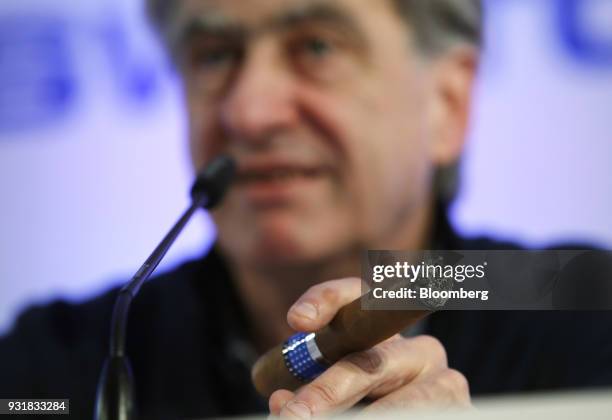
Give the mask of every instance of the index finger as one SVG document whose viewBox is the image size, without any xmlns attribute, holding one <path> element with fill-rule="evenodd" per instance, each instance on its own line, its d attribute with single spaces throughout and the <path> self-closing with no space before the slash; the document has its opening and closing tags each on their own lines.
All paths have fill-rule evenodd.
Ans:
<svg viewBox="0 0 612 420">
<path fill-rule="evenodd" d="M 395 336 L 371 349 L 349 355 L 333 365 L 313 381 L 299 389 L 294 396 L 281 410 L 281 417 L 304 418 L 341 412 L 349 408 L 374 391 L 387 393 L 410 382 L 423 373 L 446 363 L 440 355 L 432 355 L 427 341 L 416 339 L 406 339 Z"/>
</svg>

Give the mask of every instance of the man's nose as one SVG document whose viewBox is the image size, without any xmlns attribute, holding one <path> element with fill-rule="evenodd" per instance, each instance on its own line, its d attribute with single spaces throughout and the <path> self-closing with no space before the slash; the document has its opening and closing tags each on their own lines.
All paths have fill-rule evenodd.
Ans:
<svg viewBox="0 0 612 420">
<path fill-rule="evenodd" d="M 246 141 L 262 141 L 275 132 L 287 128 L 296 122 L 299 114 L 297 108 L 295 93 L 295 81 L 286 65 L 278 58 L 271 47 L 263 47 L 246 58 L 243 66 L 222 102 L 221 109 L 221 122 L 230 138 L 237 138 Z"/>
</svg>

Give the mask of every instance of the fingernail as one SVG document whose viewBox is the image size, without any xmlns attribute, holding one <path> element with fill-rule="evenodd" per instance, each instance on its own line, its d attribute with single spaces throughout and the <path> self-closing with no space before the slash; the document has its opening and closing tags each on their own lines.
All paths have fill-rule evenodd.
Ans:
<svg viewBox="0 0 612 420">
<path fill-rule="evenodd" d="M 312 413 L 309 407 L 305 404 L 300 402 L 292 401 L 287 404 L 281 411 L 280 416 L 282 418 L 291 418 L 304 419 L 304 420 L 312 418 Z"/>
<path fill-rule="evenodd" d="M 318 315 L 318 311 L 316 307 L 312 304 L 307 302 L 300 302 L 295 305 L 292 309 L 292 313 L 293 312 L 300 317 L 312 320 L 316 319 Z"/>
</svg>

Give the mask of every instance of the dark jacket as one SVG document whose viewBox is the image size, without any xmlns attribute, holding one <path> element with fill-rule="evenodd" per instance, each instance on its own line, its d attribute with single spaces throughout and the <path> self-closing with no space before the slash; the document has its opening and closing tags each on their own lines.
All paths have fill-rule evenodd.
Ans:
<svg viewBox="0 0 612 420">
<path fill-rule="evenodd" d="M 188 263 L 147 283 L 135 301 L 129 319 L 128 353 L 133 365 L 138 403 L 142 418 L 147 420 L 228 416 L 266 412 L 268 402 L 258 397 L 251 385 L 249 365 L 254 359 L 248 343 L 248 323 L 241 311 L 241 305 L 232 285 L 232 280 L 221 258 L 213 251 L 206 258 Z M 439 338 L 446 347 L 450 366 L 465 374 L 474 395 L 612 386 L 612 312 L 439 312 L 429 318 L 425 332 Z M 79 305 L 60 302 L 30 309 L 20 316 L 11 333 L 0 340 L 0 398 L 70 398 L 71 418 L 80 419 L 92 418 L 97 381 L 107 351 L 110 319 L 117 289 Z M 445 249 L 508 249 L 513 245 L 486 240 L 465 240 L 446 230 L 442 234 Z"/>
</svg>

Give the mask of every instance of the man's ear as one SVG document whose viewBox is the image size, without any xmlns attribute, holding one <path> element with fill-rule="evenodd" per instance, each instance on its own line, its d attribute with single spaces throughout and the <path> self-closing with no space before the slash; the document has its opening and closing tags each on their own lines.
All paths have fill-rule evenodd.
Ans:
<svg viewBox="0 0 612 420">
<path fill-rule="evenodd" d="M 472 47 L 459 47 L 433 59 L 433 83 L 432 87 L 434 96 L 433 107 L 433 131 L 432 158 L 435 165 L 439 167 L 449 166 L 458 160 L 463 149 L 469 121 L 474 82 L 478 66 L 478 52 Z"/>
</svg>

